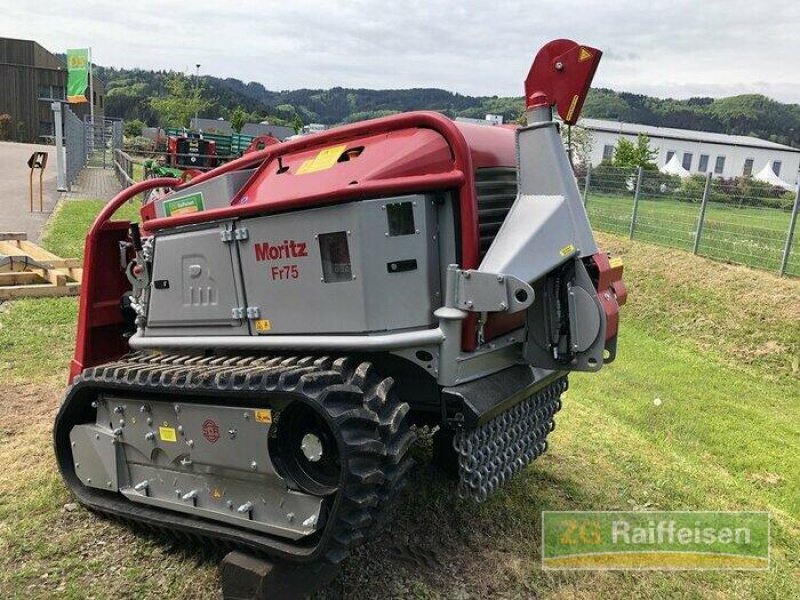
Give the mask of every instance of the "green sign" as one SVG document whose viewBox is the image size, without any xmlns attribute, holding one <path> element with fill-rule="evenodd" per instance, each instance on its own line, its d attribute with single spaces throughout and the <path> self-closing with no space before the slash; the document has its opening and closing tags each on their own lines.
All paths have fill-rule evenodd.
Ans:
<svg viewBox="0 0 800 600">
<path fill-rule="evenodd" d="M 67 51 L 68 82 L 67 85 L 67 99 L 69 103 L 84 103 L 88 101 L 86 95 L 86 89 L 88 85 L 89 69 L 89 60 L 88 49 L 73 49 Z"/>
<path fill-rule="evenodd" d="M 544 511 L 542 517 L 542 564 L 544 569 L 606 570 L 613 569 L 682 570 L 700 570 L 721 569 L 752 570 L 769 569 L 770 522 L 768 512 L 608 512 L 598 511 L 554 512 Z"/>
<path fill-rule="evenodd" d="M 163 205 L 164 211 L 166 217 L 183 214 L 187 214 L 197 212 L 204 210 L 204 204 L 202 192 L 198 192 L 183 197 L 165 201 Z"/>
</svg>

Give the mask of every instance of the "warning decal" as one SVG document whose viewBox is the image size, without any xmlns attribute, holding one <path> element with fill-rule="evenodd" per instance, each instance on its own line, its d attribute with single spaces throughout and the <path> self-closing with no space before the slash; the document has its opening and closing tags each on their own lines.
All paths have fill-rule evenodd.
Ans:
<svg viewBox="0 0 800 600">
<path fill-rule="evenodd" d="M 272 423 L 272 411 L 268 409 L 260 409 L 255 411 L 255 420 L 260 423 Z"/>
<path fill-rule="evenodd" d="M 306 174 L 329 169 L 334 166 L 346 148 L 346 143 L 321 150 L 314 158 L 304 161 L 296 173 L 298 175 Z"/>
<path fill-rule="evenodd" d="M 159 429 L 159 436 L 162 441 L 167 442 L 176 442 L 177 440 L 176 430 L 174 428 L 165 426 L 161 426 Z"/>
</svg>

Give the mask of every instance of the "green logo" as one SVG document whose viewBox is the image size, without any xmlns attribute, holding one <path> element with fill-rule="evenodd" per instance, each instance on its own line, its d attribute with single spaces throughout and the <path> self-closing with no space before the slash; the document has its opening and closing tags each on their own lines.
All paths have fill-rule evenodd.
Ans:
<svg viewBox="0 0 800 600">
<path fill-rule="evenodd" d="M 163 205 L 164 212 L 166 217 L 197 212 L 204 210 L 204 204 L 202 192 L 198 192 L 183 197 L 165 201 Z"/>
<path fill-rule="evenodd" d="M 599 569 L 701 570 L 718 569 L 756 570 L 769 568 L 770 524 L 768 512 L 556 512 L 544 511 L 542 522 L 542 561 L 544 569 Z"/>
</svg>

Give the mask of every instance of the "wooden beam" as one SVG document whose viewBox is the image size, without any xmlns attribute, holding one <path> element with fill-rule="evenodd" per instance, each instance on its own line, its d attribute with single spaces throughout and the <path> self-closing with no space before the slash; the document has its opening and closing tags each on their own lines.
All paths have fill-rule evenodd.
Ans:
<svg viewBox="0 0 800 600">
<path fill-rule="evenodd" d="M 48 280 L 44 279 L 39 272 L 6 272 L 4 273 L 0 273 L 0 286 L 16 286 L 34 284 L 47 284 Z"/>
<path fill-rule="evenodd" d="M 23 232 L 0 232 L 0 241 L 17 240 L 27 240 L 27 234 Z"/>
<path fill-rule="evenodd" d="M 80 284 L 74 283 L 69 283 L 64 286 L 42 285 L 27 285 L 0 287 L 0 300 L 8 300 L 25 297 L 41 297 L 72 296 L 79 295 L 80 291 Z"/>
</svg>

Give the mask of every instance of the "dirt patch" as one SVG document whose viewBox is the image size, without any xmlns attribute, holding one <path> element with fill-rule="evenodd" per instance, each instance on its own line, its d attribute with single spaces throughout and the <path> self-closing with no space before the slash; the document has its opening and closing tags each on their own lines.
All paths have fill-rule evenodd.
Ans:
<svg viewBox="0 0 800 600">
<path fill-rule="evenodd" d="M 59 381 L 55 379 L 35 385 L 18 382 L 6 383 L 0 386 L 0 430 L 4 434 L 10 436 L 17 434 L 26 429 L 35 423 L 52 423 L 58 408 L 65 386 L 63 381 Z"/>
</svg>

